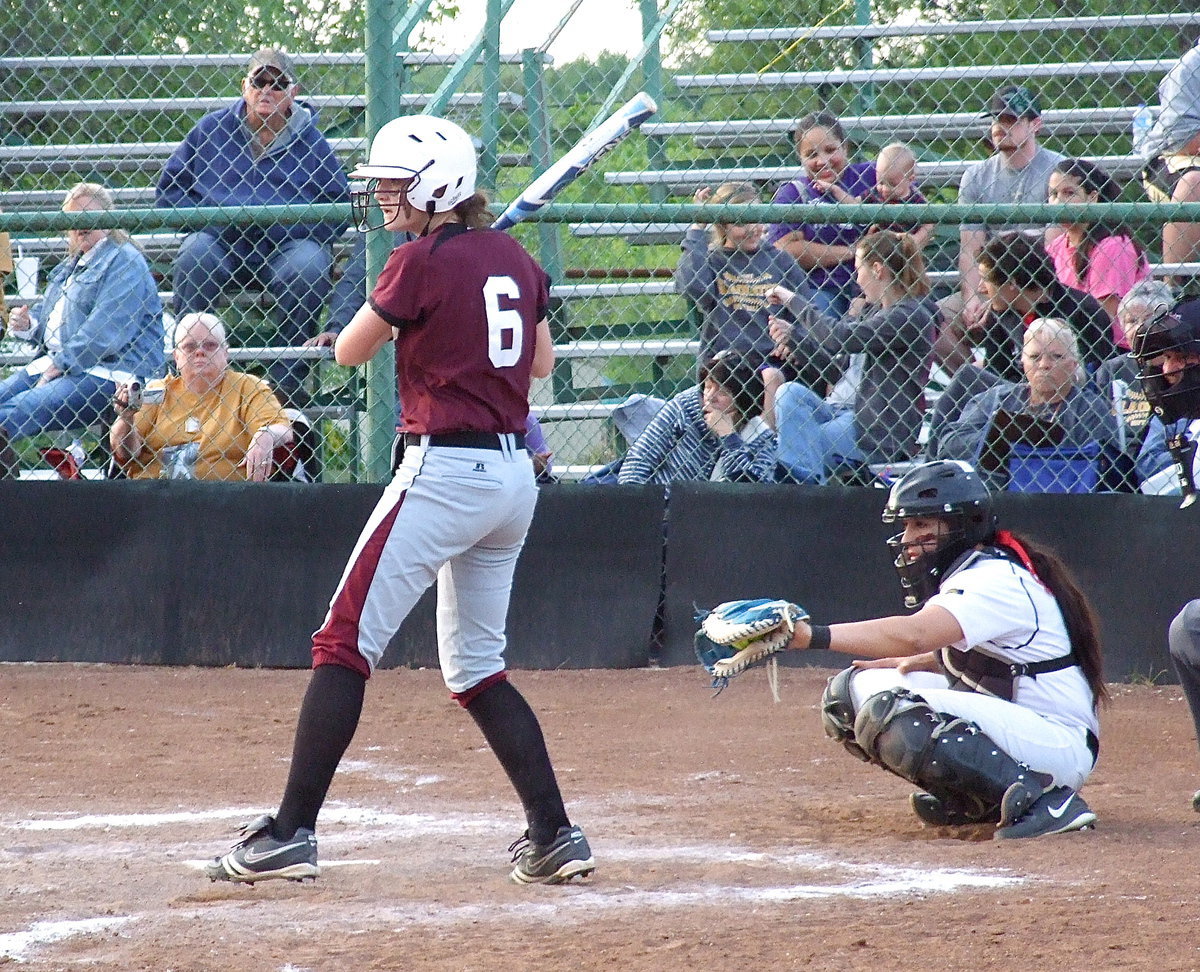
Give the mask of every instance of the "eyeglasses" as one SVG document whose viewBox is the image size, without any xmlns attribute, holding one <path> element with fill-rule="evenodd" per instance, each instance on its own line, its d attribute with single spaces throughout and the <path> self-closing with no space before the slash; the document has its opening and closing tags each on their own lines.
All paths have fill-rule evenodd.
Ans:
<svg viewBox="0 0 1200 972">
<path fill-rule="evenodd" d="M 277 75 L 266 75 L 261 73 L 248 79 L 250 86 L 257 90 L 269 89 L 277 91 L 286 91 L 291 87 L 293 82 L 289 79 L 283 76 Z"/>
<path fill-rule="evenodd" d="M 212 355 L 221 347 L 220 343 L 214 340 L 209 340 L 198 343 L 189 341 L 178 345 L 178 350 L 187 355 L 195 354 L 198 350 L 202 350 L 207 354 Z"/>
</svg>

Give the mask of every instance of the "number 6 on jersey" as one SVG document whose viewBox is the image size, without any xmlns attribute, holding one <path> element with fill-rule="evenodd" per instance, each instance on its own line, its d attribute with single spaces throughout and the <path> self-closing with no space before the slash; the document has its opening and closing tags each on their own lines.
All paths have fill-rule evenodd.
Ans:
<svg viewBox="0 0 1200 972">
<path fill-rule="evenodd" d="M 515 302 L 520 296 L 519 288 L 514 280 L 507 276 L 491 276 L 486 279 L 483 289 L 487 323 L 490 361 L 497 368 L 515 366 L 520 359 L 523 343 L 522 319 L 519 312 L 513 308 L 505 309 L 500 307 L 500 296 L 506 297 Z"/>
</svg>

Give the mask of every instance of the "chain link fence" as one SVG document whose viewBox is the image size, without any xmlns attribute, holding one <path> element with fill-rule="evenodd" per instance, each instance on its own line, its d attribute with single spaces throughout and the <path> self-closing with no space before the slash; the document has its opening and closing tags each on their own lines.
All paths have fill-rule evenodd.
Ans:
<svg viewBox="0 0 1200 972">
<path fill-rule="evenodd" d="M 512 231 L 551 273 L 556 371 L 533 390 L 550 477 L 568 481 L 762 480 L 807 483 L 874 482 L 926 457 L 970 459 L 1000 488 L 1085 491 L 1178 488 L 1166 428 L 1149 411 L 1127 351 L 1129 330 L 1192 290 L 1200 243 L 1187 203 L 1200 199 L 1200 75 L 1200 7 L 1118 3 L 818 3 L 753 0 L 639 0 L 644 32 L 615 53 L 561 63 L 551 20 L 540 49 L 502 51 L 495 18 L 529 16 L 530 0 L 488 0 L 488 22 L 456 22 L 457 50 L 432 49 L 424 29 L 455 11 L 426 3 L 312 9 L 282 0 L 249 11 L 240 6 L 22 0 L 0 13 L 0 207 L 10 246 L 0 245 L 8 330 L 0 348 L 0 465 L 26 478 L 66 475 L 342 481 L 382 479 L 394 421 L 390 362 L 349 370 L 332 362 L 332 338 L 358 307 L 382 257 L 349 226 L 347 174 L 364 155 L 368 133 L 397 111 L 445 114 L 479 138 L 481 180 L 501 207 L 615 106 L 641 88 L 656 98 L 660 111 L 538 216 Z M 136 380 L 141 410 L 120 406 Z M 271 122 L 250 132 L 243 107 Z"/>
</svg>

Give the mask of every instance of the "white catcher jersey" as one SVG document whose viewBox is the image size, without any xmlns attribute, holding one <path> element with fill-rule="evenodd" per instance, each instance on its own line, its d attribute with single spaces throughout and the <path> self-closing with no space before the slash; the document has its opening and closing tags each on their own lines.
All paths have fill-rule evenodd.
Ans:
<svg viewBox="0 0 1200 972">
<path fill-rule="evenodd" d="M 1009 559 L 978 554 L 941 582 L 939 592 L 927 601 L 951 612 L 964 632 L 964 639 L 952 647 L 981 652 L 1006 662 L 1035 662 L 1066 656 L 1071 649 L 1060 607 L 1049 591 L 1027 570 Z M 1015 681 L 1013 701 L 1060 725 L 1084 727 L 1099 735 L 1092 692 L 1079 666 L 1074 666 L 1034 676 L 1021 676 Z"/>
</svg>

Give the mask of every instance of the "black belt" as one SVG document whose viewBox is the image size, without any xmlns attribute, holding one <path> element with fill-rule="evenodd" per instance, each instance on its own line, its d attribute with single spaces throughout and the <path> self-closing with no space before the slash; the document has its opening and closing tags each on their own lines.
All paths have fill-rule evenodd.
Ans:
<svg viewBox="0 0 1200 972">
<path fill-rule="evenodd" d="M 523 449 L 525 444 L 525 432 L 507 433 L 492 433 L 476 431 L 455 431 L 424 436 L 413 433 L 404 433 L 403 439 L 406 446 L 420 446 L 425 439 L 428 446 L 435 447 L 486 449 L 504 451 L 509 448 L 508 442 L 512 441 L 512 448 Z"/>
</svg>

